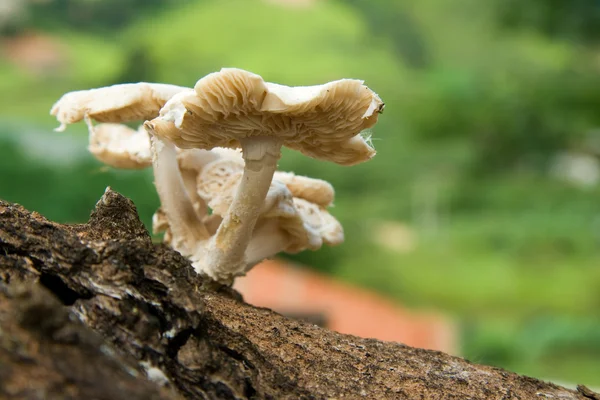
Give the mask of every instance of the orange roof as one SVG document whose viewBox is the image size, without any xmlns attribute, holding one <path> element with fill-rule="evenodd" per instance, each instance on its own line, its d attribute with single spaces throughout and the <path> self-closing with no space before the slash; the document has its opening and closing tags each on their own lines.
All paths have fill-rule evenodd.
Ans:
<svg viewBox="0 0 600 400">
<path fill-rule="evenodd" d="M 411 346 L 436 350 L 456 354 L 457 348 L 456 327 L 449 319 L 437 314 L 408 311 L 389 300 L 373 292 L 346 284 L 314 271 L 278 260 L 264 262 L 253 268 L 246 277 L 238 278 L 234 287 L 241 292 L 247 302 L 257 306 L 270 308 L 280 313 L 294 315 L 313 314 L 325 316 L 327 328 L 340 332 L 353 335 L 403 343 Z"/>
</svg>

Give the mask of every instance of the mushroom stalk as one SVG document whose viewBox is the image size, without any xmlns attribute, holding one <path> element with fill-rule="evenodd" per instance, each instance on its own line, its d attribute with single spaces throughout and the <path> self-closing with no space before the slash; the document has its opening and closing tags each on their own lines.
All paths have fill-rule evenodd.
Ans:
<svg viewBox="0 0 600 400">
<path fill-rule="evenodd" d="M 241 274 L 246 270 L 247 264 L 245 253 L 252 236 L 253 231 L 271 184 L 281 153 L 282 140 L 274 137 L 254 137 L 240 140 L 243 156 L 245 163 L 243 175 L 236 192 L 235 197 L 215 235 L 210 240 L 204 262 L 200 263 L 199 269 L 218 281 L 229 282 L 237 275 Z"/>
<path fill-rule="evenodd" d="M 194 149 L 192 150 L 184 150 L 178 153 L 177 157 L 179 169 L 183 182 L 197 215 L 199 219 L 203 220 L 208 214 L 208 206 L 204 200 L 197 192 L 197 177 L 203 167 L 218 158 L 219 156 L 210 151 Z"/>
<path fill-rule="evenodd" d="M 180 238 L 181 242 L 174 244 L 176 249 L 188 256 L 194 253 L 200 242 L 211 236 L 198 217 L 189 196 L 179 169 L 175 146 L 170 142 L 153 135 L 152 140 L 153 154 L 153 165 L 155 184 L 161 203 L 162 208 L 166 216 L 174 238 Z"/>
<path fill-rule="evenodd" d="M 208 207 L 205 201 L 197 194 L 196 187 L 196 180 L 197 172 L 180 168 L 180 172 L 182 180 L 184 186 L 198 218 L 201 219 L 208 214 Z"/>
</svg>

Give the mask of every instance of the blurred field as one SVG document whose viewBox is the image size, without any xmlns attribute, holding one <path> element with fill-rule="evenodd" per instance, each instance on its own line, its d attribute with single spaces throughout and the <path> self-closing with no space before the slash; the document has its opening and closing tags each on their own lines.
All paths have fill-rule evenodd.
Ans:
<svg viewBox="0 0 600 400">
<path fill-rule="evenodd" d="M 294 6 L 285 1 L 233 0 L 111 0 L 95 1 L 59 0 L 15 2 L 18 16 L 0 26 L 3 34 L 0 50 L 0 198 L 18 202 L 58 221 L 84 221 L 107 184 L 134 200 L 147 226 L 158 203 L 150 171 L 126 172 L 107 169 L 87 155 L 85 127 L 71 126 L 66 133 L 52 133 L 56 123 L 48 114 L 51 105 L 66 91 L 141 80 L 192 86 L 197 79 L 226 65 L 258 72 L 267 80 L 292 85 L 310 85 L 344 77 L 362 79 L 386 101 L 386 109 L 371 135 L 379 154 L 369 163 L 349 168 L 312 160 L 288 150 L 282 159 L 281 169 L 328 180 L 336 186 L 337 199 L 332 213 L 344 223 L 347 239 L 344 246 L 300 254 L 294 258 L 348 281 L 373 288 L 415 308 L 436 308 L 456 317 L 463 324 L 463 357 L 542 378 L 600 386 L 600 43 L 600 2 L 593 0 L 552 1 L 480 0 L 317 0 Z M 40 51 L 52 51 L 41 59 L 35 59 L 36 42 Z"/>
</svg>

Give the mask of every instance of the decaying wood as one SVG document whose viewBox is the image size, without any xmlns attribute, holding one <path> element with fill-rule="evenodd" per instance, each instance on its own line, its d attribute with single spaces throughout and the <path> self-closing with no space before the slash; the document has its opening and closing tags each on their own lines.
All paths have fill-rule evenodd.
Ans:
<svg viewBox="0 0 600 400">
<path fill-rule="evenodd" d="M 499 369 L 475 364 L 442 353 L 340 334 L 245 304 L 234 291 L 203 280 L 195 274 L 188 261 L 165 246 L 153 244 L 130 201 L 108 189 L 97 205 L 88 223 L 83 225 L 62 225 L 51 222 L 14 204 L 0 202 L 0 398 L 63 399 L 172 399 L 327 399 L 587 399 L 583 394 Z"/>
<path fill-rule="evenodd" d="M 122 354 L 112 346 L 104 342 L 101 336 L 70 316 L 66 308 L 48 290 L 37 284 L 3 286 L 0 295 L 0 393 L 4 398 L 17 399 L 34 399 L 47 400 L 62 399 L 161 400 L 182 398 L 172 391 L 157 389 L 156 385 L 146 379 L 146 373 L 133 358 Z"/>
</svg>

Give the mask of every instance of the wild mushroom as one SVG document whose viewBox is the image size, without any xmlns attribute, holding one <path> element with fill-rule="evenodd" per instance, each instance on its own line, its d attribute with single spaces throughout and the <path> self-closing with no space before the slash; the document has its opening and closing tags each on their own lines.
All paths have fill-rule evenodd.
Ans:
<svg viewBox="0 0 600 400">
<path fill-rule="evenodd" d="M 51 110 L 51 115 L 55 116 L 61 124 L 57 131 L 63 131 L 67 125 L 82 121 L 85 117 L 101 122 L 113 122 L 113 123 L 149 120 L 157 116 L 160 110 L 167 101 L 176 94 L 190 89 L 172 85 L 140 82 L 131 84 L 121 84 L 94 89 L 70 92 L 62 96 L 54 105 Z"/>
<path fill-rule="evenodd" d="M 273 178 L 285 184 L 291 192 L 295 198 L 300 198 L 323 207 L 328 207 L 332 204 L 334 197 L 334 190 L 331 184 L 323 180 L 305 177 L 290 172 L 276 171 Z"/>
<path fill-rule="evenodd" d="M 187 190 L 186 185 L 179 170 L 176 147 L 171 144 L 163 142 L 152 136 L 153 166 L 155 184 L 161 203 L 161 207 L 168 220 L 173 240 L 173 247 L 185 256 L 189 256 L 195 253 L 198 246 L 203 240 L 208 239 L 210 235 L 201 220 Z"/>
<path fill-rule="evenodd" d="M 198 213 L 204 216 L 207 214 L 207 205 L 198 194 L 197 182 L 197 178 L 203 169 L 212 162 L 217 160 L 228 159 L 235 160 L 243 165 L 243 160 L 240 152 L 232 149 L 215 148 L 211 150 L 191 149 L 178 149 L 178 154 L 177 158 L 179 167 L 186 186 Z"/>
<path fill-rule="evenodd" d="M 107 123 L 100 124 L 96 126 L 92 126 L 90 120 L 89 127 L 89 141 L 88 150 L 100 161 L 115 168 L 126 169 L 142 169 L 152 165 L 152 157 L 150 147 L 150 137 L 144 128 L 140 127 L 137 131 L 121 124 Z"/>
<path fill-rule="evenodd" d="M 334 192 L 330 184 L 324 181 L 296 175 L 288 172 L 276 171 L 245 254 L 246 263 L 243 270 L 235 272 L 242 275 L 255 264 L 280 252 L 294 253 L 309 249 L 317 251 L 323 244 L 334 245 L 341 243 L 344 237 L 342 228 L 338 221 L 325 210 L 333 202 Z M 197 193 L 212 210 L 212 215 L 203 217 L 203 222 L 210 234 L 214 234 L 231 204 L 242 177 L 244 164 L 241 155 L 238 151 L 216 148 L 211 151 L 201 151 L 197 154 L 180 151 L 180 168 L 184 167 L 197 172 Z M 165 233 L 165 242 L 172 246 L 176 246 L 168 221 L 160 208 L 153 217 L 153 229 L 155 233 Z M 206 255 L 206 241 L 198 246 L 196 254 L 190 257 L 195 268 L 201 266 Z M 204 162 L 210 159 L 209 154 L 214 158 L 208 163 Z"/>
<path fill-rule="evenodd" d="M 317 86 L 303 87 L 291 87 L 265 82 L 260 76 L 238 69 L 223 69 L 199 80 L 192 91 L 184 91 L 171 98 L 160 111 L 160 116 L 144 124 L 146 128 L 163 142 L 166 150 L 174 143 L 181 148 L 241 147 L 245 164 L 243 176 L 234 199 L 217 232 L 211 239 L 204 264 L 199 266 L 200 270 L 219 280 L 228 281 L 247 264 L 244 255 L 271 183 L 283 145 L 312 157 L 335 162 L 342 165 L 352 165 L 369 160 L 376 153 L 360 135 L 362 131 L 373 126 L 383 108 L 383 104 L 379 97 L 359 80 L 344 79 Z"/>
<path fill-rule="evenodd" d="M 163 106 L 172 96 L 191 89 L 171 85 L 148 83 L 117 85 L 95 89 L 67 93 L 52 107 L 51 114 L 57 118 L 61 125 L 57 130 L 61 131 L 69 124 L 85 120 L 90 130 L 91 150 L 96 148 L 93 141 L 98 128 L 92 126 L 92 119 L 100 122 L 119 123 L 139 120 L 144 121 L 156 117 Z M 159 152 L 154 151 L 152 159 L 156 186 L 164 212 L 169 220 L 169 225 L 175 239 L 176 249 L 187 255 L 192 254 L 198 242 L 209 237 L 208 233 L 199 218 L 186 190 L 185 183 L 178 167 L 176 148 L 169 147 Z M 102 133 L 106 128 L 115 135 L 124 134 L 126 128 L 112 125 L 103 127 L 99 125 Z M 121 155 L 127 157 L 132 153 L 122 150 Z M 153 143 L 151 148 L 162 147 L 160 143 Z M 123 145 L 123 141 L 116 140 L 119 145 Z"/>
<path fill-rule="evenodd" d="M 333 200 L 333 188 L 325 181 L 299 176 L 289 173 L 276 171 L 245 254 L 246 263 L 243 269 L 231 272 L 240 275 L 257 263 L 280 252 L 296 253 L 307 249 L 318 250 L 323 244 L 334 245 L 341 243 L 344 238 L 342 228 L 338 221 L 325 210 Z M 233 202 L 242 178 L 243 164 L 227 158 L 214 161 L 204 167 L 198 177 L 198 193 L 208 204 L 213 211 L 213 215 L 225 215 Z M 205 254 L 196 254 L 192 259 L 194 267 L 201 267 Z M 321 188 L 324 193 L 315 192 L 314 188 Z M 322 201 L 325 197 L 329 201 Z"/>
</svg>

